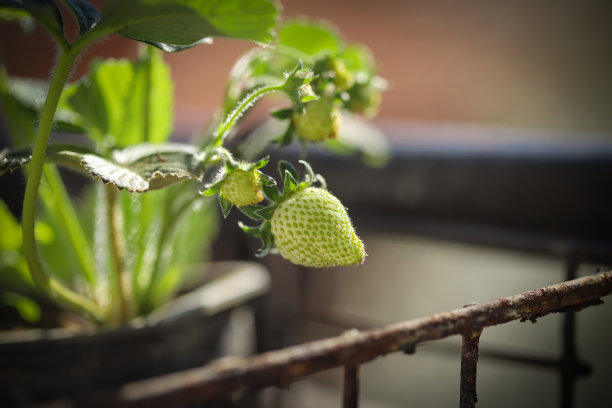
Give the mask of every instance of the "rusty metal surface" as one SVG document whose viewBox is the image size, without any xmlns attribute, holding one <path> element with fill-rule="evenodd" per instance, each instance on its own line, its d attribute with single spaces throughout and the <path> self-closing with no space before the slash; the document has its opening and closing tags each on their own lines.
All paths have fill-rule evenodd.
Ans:
<svg viewBox="0 0 612 408">
<path fill-rule="evenodd" d="M 322 370 L 349 365 L 356 366 L 391 352 L 408 349 L 421 342 L 444 338 L 449 336 L 479 331 L 483 328 L 515 320 L 534 320 L 549 313 L 580 309 L 589 305 L 596 304 L 599 298 L 612 293 L 612 271 L 600 273 L 484 303 L 472 305 L 464 308 L 423 318 L 415 319 L 378 329 L 363 331 L 351 330 L 339 336 L 273 351 L 246 358 L 238 357 L 225 357 L 203 367 L 128 384 L 114 390 L 83 400 L 69 402 L 74 406 L 170 406 L 222 396 L 241 389 L 254 389 L 272 385 L 286 384 L 293 380 Z"/>
<path fill-rule="evenodd" d="M 460 399 L 460 408 L 472 408 L 476 406 L 477 398 L 476 388 L 477 366 L 479 355 L 479 341 L 482 330 L 475 330 L 462 335 L 461 370 Z"/>
<path fill-rule="evenodd" d="M 355 365 L 350 364 L 345 366 L 344 373 L 343 405 L 343 408 L 358 408 L 359 395 L 360 365 Z"/>
</svg>

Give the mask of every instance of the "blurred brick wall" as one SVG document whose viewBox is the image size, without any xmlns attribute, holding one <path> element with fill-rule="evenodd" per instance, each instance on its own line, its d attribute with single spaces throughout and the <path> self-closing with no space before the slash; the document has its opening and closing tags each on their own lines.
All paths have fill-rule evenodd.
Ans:
<svg viewBox="0 0 612 408">
<path fill-rule="evenodd" d="M 372 48 L 381 65 L 381 74 L 389 80 L 391 86 L 385 96 L 380 117 L 469 122 L 559 130 L 612 131 L 612 117 L 609 113 L 612 97 L 612 27 L 609 23 L 612 7 L 605 2 L 578 2 L 567 0 L 496 2 L 484 0 L 457 1 L 439 0 L 383 0 L 376 2 L 362 0 L 312 1 L 283 0 L 284 18 L 306 15 L 331 21 L 340 28 L 347 40 L 364 43 Z M 244 42 L 217 39 L 214 44 L 167 56 L 176 80 L 177 116 L 180 127 L 190 130 L 205 123 L 222 99 L 225 78 L 236 57 L 254 45 Z M 3 24 L 0 28 L 0 52 L 10 72 L 47 77 L 52 67 L 55 48 L 40 27 L 30 35 L 23 35 L 15 24 Z M 82 59 L 74 77 L 81 75 L 95 56 L 135 57 L 135 50 L 131 41 L 115 36 L 93 46 Z"/>
</svg>

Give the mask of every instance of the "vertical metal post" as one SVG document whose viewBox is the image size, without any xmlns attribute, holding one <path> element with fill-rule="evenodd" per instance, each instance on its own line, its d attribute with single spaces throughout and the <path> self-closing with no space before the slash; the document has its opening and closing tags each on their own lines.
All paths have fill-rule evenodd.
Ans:
<svg viewBox="0 0 612 408">
<path fill-rule="evenodd" d="M 359 388 L 359 375 L 360 365 L 349 365 L 351 364 L 345 366 L 344 373 L 344 380 L 343 403 L 343 408 L 358 408 Z"/>
<path fill-rule="evenodd" d="M 460 408 L 474 408 L 477 402 L 476 383 L 477 365 L 479 354 L 479 339 L 482 332 L 482 329 L 464 333 L 462 336 L 461 371 L 460 398 Z"/>
<path fill-rule="evenodd" d="M 561 388 L 560 392 L 562 408 L 572 408 L 574 405 L 574 398 L 575 382 L 577 378 L 577 357 L 575 335 L 576 317 L 574 311 L 567 311 L 563 316 L 563 354 L 561 360 Z M 566 280 L 571 280 L 576 279 L 578 262 L 571 256 L 567 259 L 566 270 Z"/>
</svg>

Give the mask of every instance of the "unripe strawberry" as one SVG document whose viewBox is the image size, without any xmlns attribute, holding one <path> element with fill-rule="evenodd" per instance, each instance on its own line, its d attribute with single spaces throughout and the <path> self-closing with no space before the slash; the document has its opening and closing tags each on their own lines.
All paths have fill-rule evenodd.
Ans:
<svg viewBox="0 0 612 408">
<path fill-rule="evenodd" d="M 354 82 L 354 77 L 352 73 L 347 69 L 345 65 L 341 60 L 335 58 L 330 61 L 331 68 L 334 74 L 333 78 L 333 82 L 336 87 L 337 91 L 344 91 L 348 89 L 353 86 Z"/>
<path fill-rule="evenodd" d="M 316 100 L 311 101 L 305 104 L 305 113 L 293 112 L 292 119 L 296 131 L 300 136 L 309 141 L 314 142 L 319 142 L 328 139 L 337 138 L 340 122 L 340 115 L 339 108 L 332 99 L 322 97 Z"/>
<path fill-rule="evenodd" d="M 350 97 L 348 105 L 350 111 L 361 114 L 368 118 L 373 118 L 378 112 L 381 103 L 382 97 L 381 89 L 369 84 L 356 83 L 348 92 Z"/>
<path fill-rule="evenodd" d="M 232 204 L 239 206 L 246 206 L 259 203 L 263 200 L 263 194 L 261 190 L 262 184 L 259 172 L 256 170 L 247 171 L 240 169 L 236 169 L 228 173 L 221 186 L 220 193 L 221 197 L 227 200 Z"/>
<path fill-rule="evenodd" d="M 305 187 L 291 193 L 278 205 L 271 218 L 271 232 L 274 238 L 274 242 L 281 255 L 295 264 L 316 267 L 347 265 L 362 263 L 366 255 L 362 241 L 357 237 L 346 210 L 340 201 L 325 189 L 313 187 Z"/>
</svg>

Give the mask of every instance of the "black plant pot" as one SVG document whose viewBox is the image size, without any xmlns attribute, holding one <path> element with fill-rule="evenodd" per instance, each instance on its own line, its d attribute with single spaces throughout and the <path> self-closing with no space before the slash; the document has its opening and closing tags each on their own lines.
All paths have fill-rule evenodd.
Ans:
<svg viewBox="0 0 612 408">
<path fill-rule="evenodd" d="M 4 406 L 17 406 L 39 403 L 60 398 L 81 396 L 105 388 L 117 386 L 123 383 L 199 366 L 222 354 L 223 334 L 233 310 L 248 303 L 268 290 L 269 276 L 267 270 L 259 264 L 244 262 L 222 262 L 214 265 L 216 278 L 203 286 L 176 299 L 153 313 L 146 319 L 135 320 L 126 326 L 112 330 L 104 330 L 75 334 L 63 329 L 21 331 L 0 333 L 0 394 Z"/>
</svg>

